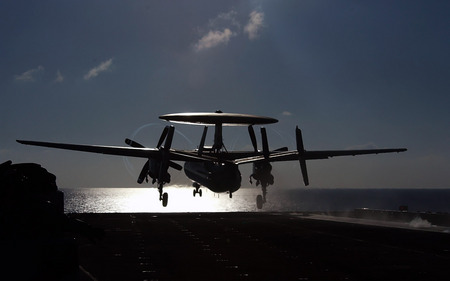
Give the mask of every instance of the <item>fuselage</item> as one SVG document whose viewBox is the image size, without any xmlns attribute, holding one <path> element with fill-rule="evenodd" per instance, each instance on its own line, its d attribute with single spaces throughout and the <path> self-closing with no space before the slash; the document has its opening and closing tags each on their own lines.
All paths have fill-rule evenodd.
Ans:
<svg viewBox="0 0 450 281">
<path fill-rule="evenodd" d="M 237 165 L 231 163 L 227 163 L 197 162 L 191 162 L 187 161 L 184 165 L 184 170 L 187 177 L 192 180 L 216 193 L 231 192 L 231 193 L 236 191 L 240 188 L 241 184 L 241 175 Z"/>
</svg>

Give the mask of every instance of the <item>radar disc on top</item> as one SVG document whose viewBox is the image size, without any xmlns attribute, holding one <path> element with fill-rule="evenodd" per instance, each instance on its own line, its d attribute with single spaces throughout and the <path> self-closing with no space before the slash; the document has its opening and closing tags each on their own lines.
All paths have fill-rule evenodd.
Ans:
<svg viewBox="0 0 450 281">
<path fill-rule="evenodd" d="M 214 125 L 221 124 L 227 126 L 259 125 L 276 123 L 279 120 L 269 117 L 246 114 L 230 113 L 223 113 L 220 111 L 216 111 L 215 113 L 195 112 L 180 113 L 168 114 L 159 116 L 159 118 L 171 122 L 192 124 L 199 125 Z"/>
</svg>

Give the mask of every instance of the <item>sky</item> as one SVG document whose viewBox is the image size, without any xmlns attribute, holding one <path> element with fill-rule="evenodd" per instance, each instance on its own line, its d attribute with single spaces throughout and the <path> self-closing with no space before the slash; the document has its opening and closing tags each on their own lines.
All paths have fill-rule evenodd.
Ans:
<svg viewBox="0 0 450 281">
<path fill-rule="evenodd" d="M 0 1 L 0 162 L 11 160 L 15 163 L 36 162 L 56 175 L 59 187 L 117 187 L 138 186 L 136 178 L 145 160 L 19 145 L 15 139 L 125 146 L 124 138 L 131 137 L 148 146 L 155 146 L 165 122 L 157 118 L 163 114 L 182 112 L 213 112 L 219 109 L 225 112 L 254 114 L 276 118 L 280 122 L 267 126 L 270 148 L 286 146 L 295 150 L 295 125 L 302 129 L 306 150 L 408 147 L 406 153 L 345 157 L 307 161 L 311 188 L 450 188 L 450 26 L 448 1 L 303 1 L 299 0 L 271 1 Z M 275 187 L 296 188 L 303 186 L 298 162 L 274 163 Z M 175 148 L 194 149 L 200 141 L 202 127 L 176 124 Z M 227 149 L 252 149 L 246 127 L 226 128 L 223 133 Z M 242 186 L 247 187 L 251 166 L 242 166 Z M 173 182 L 190 183 L 182 172 L 172 171 Z"/>
</svg>

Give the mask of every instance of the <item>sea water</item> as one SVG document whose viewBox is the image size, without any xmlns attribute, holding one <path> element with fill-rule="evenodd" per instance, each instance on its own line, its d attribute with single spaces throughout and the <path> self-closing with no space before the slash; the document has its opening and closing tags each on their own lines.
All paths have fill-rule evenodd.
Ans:
<svg viewBox="0 0 450 281">
<path fill-rule="evenodd" d="M 261 193 L 260 188 L 243 188 L 232 194 L 232 198 L 227 194 L 216 194 L 202 187 L 202 197 L 193 196 L 193 187 L 171 186 L 163 188 L 169 195 L 168 207 L 163 207 L 159 198 L 159 194 L 156 188 L 62 188 L 65 199 L 65 213 L 117 213 L 140 212 L 244 212 L 261 211 L 276 212 L 347 211 L 362 208 L 389 210 L 398 210 L 400 206 L 408 206 L 409 211 L 450 213 L 450 189 L 344 189 L 340 188 L 320 189 L 309 188 L 287 189 L 271 188 L 268 193 L 266 202 L 261 210 L 256 209 L 256 196 Z"/>
</svg>

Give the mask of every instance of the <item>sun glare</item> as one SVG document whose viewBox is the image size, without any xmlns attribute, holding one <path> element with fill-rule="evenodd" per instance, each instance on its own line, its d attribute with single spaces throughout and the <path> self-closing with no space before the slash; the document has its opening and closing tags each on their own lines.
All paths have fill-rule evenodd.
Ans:
<svg viewBox="0 0 450 281">
<path fill-rule="evenodd" d="M 229 198 L 229 194 L 219 194 L 212 192 L 206 188 L 202 188 L 202 198 L 199 195 L 193 196 L 193 188 L 188 186 L 170 186 L 164 187 L 164 191 L 169 194 L 168 206 L 164 208 L 159 200 L 159 194 L 157 189 L 153 187 L 149 188 L 84 188 L 77 191 L 72 190 L 72 195 L 67 194 L 65 203 L 69 212 L 116 212 L 120 213 L 137 212 L 218 212 L 241 211 L 254 211 L 256 207 L 252 199 L 254 199 L 254 190 L 245 190 L 241 189 L 233 194 L 233 198 Z"/>
</svg>

